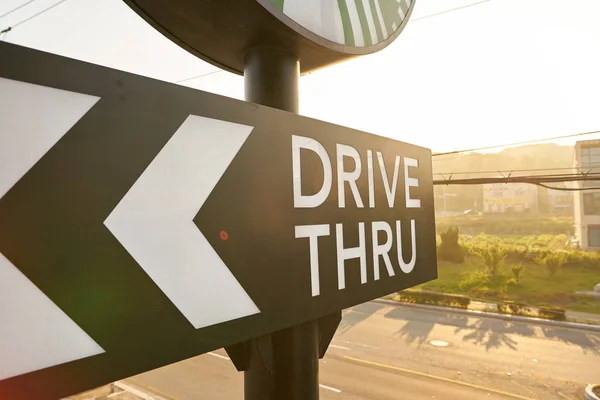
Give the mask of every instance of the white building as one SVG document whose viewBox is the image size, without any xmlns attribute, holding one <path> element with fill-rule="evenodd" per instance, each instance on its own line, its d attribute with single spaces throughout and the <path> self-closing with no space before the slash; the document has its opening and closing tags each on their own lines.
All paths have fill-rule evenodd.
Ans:
<svg viewBox="0 0 600 400">
<path fill-rule="evenodd" d="M 553 190 L 547 189 L 548 211 L 554 214 L 573 215 L 574 199 L 573 192 L 565 190 Z M 551 184 L 553 187 L 569 189 L 570 188 L 574 188 L 573 182 L 556 182 Z"/>
<path fill-rule="evenodd" d="M 574 196 L 575 232 L 578 240 L 582 249 L 600 250 L 600 190 L 587 190 L 583 191 L 576 191 Z M 600 173 L 600 140 L 578 141 L 575 146 L 575 155 L 574 166 L 583 172 L 591 172 Z M 600 187 L 600 181 L 582 181 L 577 183 L 577 187 L 581 188 L 590 187 Z"/>
<path fill-rule="evenodd" d="M 483 212 L 490 213 L 519 212 L 538 212 L 537 186 L 524 183 L 492 183 L 483 185 Z"/>
</svg>

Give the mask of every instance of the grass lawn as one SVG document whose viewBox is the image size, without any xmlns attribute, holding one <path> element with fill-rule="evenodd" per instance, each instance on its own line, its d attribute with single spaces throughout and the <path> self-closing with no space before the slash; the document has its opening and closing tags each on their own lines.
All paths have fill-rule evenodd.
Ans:
<svg viewBox="0 0 600 400">
<path fill-rule="evenodd" d="M 438 292 L 464 294 L 476 299 L 497 301 L 502 300 L 510 300 L 523 303 L 532 306 L 553 306 L 562 307 L 570 310 L 600 314 L 600 300 L 575 295 L 575 291 L 591 291 L 596 283 L 600 283 L 600 268 L 565 267 L 554 277 L 550 277 L 546 269 L 531 262 L 522 263 L 525 267 L 518 284 L 514 283 L 510 263 L 502 267 L 499 276 L 495 279 L 490 279 L 483 271 L 484 269 L 479 258 L 468 256 L 463 264 L 457 264 L 440 261 L 438 265 L 438 279 L 418 286 L 417 288 Z"/>
</svg>

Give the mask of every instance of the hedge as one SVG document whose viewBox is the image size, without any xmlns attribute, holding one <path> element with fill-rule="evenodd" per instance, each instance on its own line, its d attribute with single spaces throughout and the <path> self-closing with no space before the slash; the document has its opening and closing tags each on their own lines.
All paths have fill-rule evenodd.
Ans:
<svg viewBox="0 0 600 400">
<path fill-rule="evenodd" d="M 470 298 L 462 295 L 441 293 L 425 291 L 404 290 L 397 293 L 396 300 L 408 303 L 413 303 L 435 305 L 466 309 L 470 303 Z"/>
</svg>

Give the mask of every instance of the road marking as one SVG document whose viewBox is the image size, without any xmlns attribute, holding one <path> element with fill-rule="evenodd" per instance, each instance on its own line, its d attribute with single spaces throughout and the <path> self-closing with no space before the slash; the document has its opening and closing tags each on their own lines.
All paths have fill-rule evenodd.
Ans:
<svg viewBox="0 0 600 400">
<path fill-rule="evenodd" d="M 433 340 L 429 342 L 432 345 L 438 347 L 445 347 L 449 346 L 449 343 L 444 341 L 438 340 Z"/>
<path fill-rule="evenodd" d="M 344 340 L 340 342 L 342 342 L 347 344 L 351 344 L 367 348 L 374 349 L 379 349 L 379 347 L 367 345 L 359 343 L 357 343 L 349 341 Z"/>
<path fill-rule="evenodd" d="M 207 354 L 212 356 L 226 360 L 230 360 L 230 358 L 213 352 L 208 352 Z"/>
<path fill-rule="evenodd" d="M 336 393 L 340 393 L 343 392 L 339 389 L 328 386 L 321 384 L 319 386 L 324 389 L 329 390 Z"/>
<path fill-rule="evenodd" d="M 572 400 L 571 398 L 565 395 L 559 391 L 557 391 L 557 393 L 567 400 Z"/>
<path fill-rule="evenodd" d="M 163 400 L 162 397 L 158 397 L 157 395 L 152 395 L 142 390 L 136 388 L 125 383 L 121 381 L 118 381 L 114 383 L 115 386 L 140 398 L 144 400 Z M 174 399 L 177 400 L 179 399 Z"/>
<path fill-rule="evenodd" d="M 351 349 L 347 347 L 336 345 L 330 344 L 329 347 L 334 348 L 350 351 L 351 351 Z"/>
<path fill-rule="evenodd" d="M 147 386 L 143 383 L 133 378 L 127 378 L 127 381 L 134 384 L 136 386 L 140 388 L 145 388 L 150 391 L 156 393 L 154 393 L 155 397 L 152 398 L 155 400 L 180 400 L 179 398 L 168 394 L 156 388 L 151 386 Z M 115 386 L 117 386 L 115 382 Z"/>
<path fill-rule="evenodd" d="M 148 386 L 148 389 L 161 395 L 162 396 L 166 397 L 169 400 L 181 400 L 177 397 L 175 397 L 168 394 L 154 387 L 150 386 Z"/>
<path fill-rule="evenodd" d="M 536 393 L 532 391 L 532 390 L 521 384 L 515 380 L 514 379 L 510 379 L 510 381 L 514 384 L 515 384 L 520 387 L 527 391 L 533 396 L 539 398 L 540 396 Z M 510 378 L 510 375 L 509 376 Z"/>
<path fill-rule="evenodd" d="M 451 379 L 441 377 L 421 372 L 406 369 L 390 365 L 375 362 L 356 358 L 347 356 L 344 356 L 346 359 L 357 362 L 361 363 L 380 367 L 390 369 L 415 375 L 425 377 L 459 385 L 473 388 L 514 398 L 522 400 L 536 400 L 531 398 L 522 396 L 515 394 L 468 383 Z"/>
</svg>

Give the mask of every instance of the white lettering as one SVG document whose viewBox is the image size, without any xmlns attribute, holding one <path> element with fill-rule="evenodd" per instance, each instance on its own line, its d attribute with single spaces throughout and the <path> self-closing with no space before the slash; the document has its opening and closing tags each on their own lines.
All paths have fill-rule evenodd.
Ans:
<svg viewBox="0 0 600 400">
<path fill-rule="evenodd" d="M 411 260 L 407 265 L 404 261 L 402 246 L 401 221 L 396 221 L 397 252 L 399 265 L 401 269 L 404 273 L 410 273 L 414 268 L 416 261 L 416 242 L 415 225 L 415 221 L 413 218 L 411 221 Z"/>
<path fill-rule="evenodd" d="M 311 288 L 313 297 L 318 296 L 320 292 L 319 265 L 318 244 L 318 237 L 330 235 L 330 227 L 326 224 L 321 225 L 315 225 L 295 226 L 295 238 L 309 238 L 310 265 L 311 273 Z"/>
<path fill-rule="evenodd" d="M 378 159 L 383 182 L 389 207 L 392 208 L 394 207 L 395 197 L 397 185 L 399 168 L 400 166 L 400 157 L 396 155 L 392 181 L 392 187 L 390 188 L 384 161 L 382 154 L 383 153 L 377 152 Z"/>
<path fill-rule="evenodd" d="M 339 208 L 345 208 L 345 191 L 344 182 L 348 182 L 349 185 L 358 208 L 363 208 L 364 206 L 357 187 L 356 181 L 359 177 L 361 173 L 361 161 L 359 153 L 353 147 L 341 144 L 336 145 L 337 152 L 338 200 Z M 351 172 L 344 171 L 344 156 L 352 157 L 355 162 L 355 169 Z"/>
<path fill-rule="evenodd" d="M 292 138 L 292 156 L 293 178 L 293 186 L 294 208 L 314 208 L 324 203 L 330 192 L 332 184 L 332 169 L 329 157 L 325 148 L 317 141 L 311 138 L 293 135 Z M 302 195 L 301 190 L 301 177 L 302 179 L 300 152 L 301 149 L 306 149 L 315 152 L 319 157 L 323 166 L 324 174 L 323 185 L 317 194 L 311 195 Z"/>
<path fill-rule="evenodd" d="M 371 150 L 367 150 L 368 181 L 369 197 L 369 207 L 374 209 L 375 205 L 374 182 L 373 171 L 373 157 L 372 152 Z"/>
<path fill-rule="evenodd" d="M 358 247 L 344 249 L 343 231 L 343 227 L 341 223 L 336 224 L 337 263 L 338 271 L 338 287 L 340 290 L 345 288 L 345 261 L 350 259 L 359 258 L 360 260 L 360 264 L 361 284 L 367 283 L 366 249 L 365 240 L 365 227 L 363 222 L 359 222 L 358 226 L 359 228 L 359 243 Z"/>
<path fill-rule="evenodd" d="M 372 224 L 372 238 L 373 252 L 374 274 L 374 279 L 378 281 L 380 277 L 379 260 L 379 256 L 382 256 L 389 276 L 393 276 L 395 275 L 389 255 L 392 245 L 392 229 L 388 223 L 381 221 L 374 221 Z M 378 238 L 378 234 L 381 230 L 386 233 L 386 240 L 384 244 L 379 244 Z"/>
<path fill-rule="evenodd" d="M 409 167 L 418 167 L 418 160 L 410 158 L 405 157 L 404 160 L 405 189 L 406 207 L 409 208 L 421 208 L 421 203 L 419 199 L 412 199 L 410 195 L 410 187 L 419 187 L 419 180 L 416 178 L 411 178 L 409 175 Z"/>
</svg>

